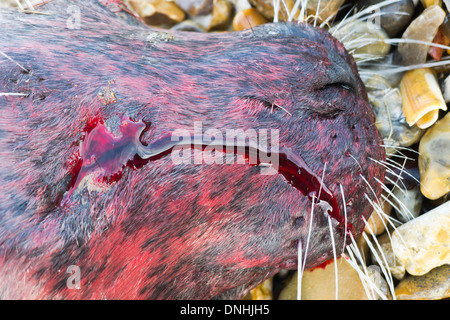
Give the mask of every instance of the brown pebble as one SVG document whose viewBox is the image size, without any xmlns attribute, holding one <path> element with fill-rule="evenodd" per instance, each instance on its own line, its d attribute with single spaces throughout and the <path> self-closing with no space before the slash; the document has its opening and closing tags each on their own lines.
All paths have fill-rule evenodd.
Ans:
<svg viewBox="0 0 450 320">
<path fill-rule="evenodd" d="M 236 31 L 240 31 L 242 30 L 251 28 L 255 26 L 263 24 L 268 22 L 268 20 L 263 17 L 255 8 L 249 8 L 238 12 L 234 18 L 233 23 L 233 29 Z"/>
</svg>

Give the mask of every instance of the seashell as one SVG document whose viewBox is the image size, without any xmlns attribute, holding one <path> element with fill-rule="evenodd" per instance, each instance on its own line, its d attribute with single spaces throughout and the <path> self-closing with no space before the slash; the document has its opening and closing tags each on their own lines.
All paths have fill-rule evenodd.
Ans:
<svg viewBox="0 0 450 320">
<path fill-rule="evenodd" d="M 412 21 L 402 36 L 402 39 L 417 41 L 432 42 L 437 32 L 439 27 L 443 22 L 446 15 L 444 10 L 438 6 L 434 5 L 425 9 L 422 14 Z M 417 43 L 399 43 L 398 50 L 402 57 L 402 62 L 404 65 L 421 64 L 426 62 L 429 49 L 429 45 Z"/>
<path fill-rule="evenodd" d="M 406 118 L 407 123 L 411 126 L 415 124 L 421 129 L 425 129 L 431 126 L 437 121 L 439 114 L 439 109 L 446 111 L 447 107 L 435 75 L 433 70 L 428 68 L 423 68 L 406 72 L 402 78 L 400 85 L 400 87 L 403 103 L 402 111 Z"/>
<path fill-rule="evenodd" d="M 445 117 L 440 120 L 427 131 L 422 138 L 419 147 L 419 158 L 418 156 L 421 186 L 421 191 L 424 196 L 432 200 L 438 199 L 439 198 L 450 192 L 450 112 Z"/>
<path fill-rule="evenodd" d="M 436 5 L 442 7 L 442 0 L 421 0 L 422 5 L 426 8 L 432 6 L 432 5 Z"/>
<path fill-rule="evenodd" d="M 400 92 L 397 88 L 393 88 L 386 79 L 379 75 L 374 75 L 364 80 L 370 103 L 376 115 L 376 125 L 383 138 L 384 144 L 391 147 L 386 148 L 387 155 L 389 156 L 397 152 L 396 147 L 408 147 L 418 142 L 424 131 L 415 125 L 411 126 L 407 123 L 402 110 L 402 98 Z"/>
</svg>

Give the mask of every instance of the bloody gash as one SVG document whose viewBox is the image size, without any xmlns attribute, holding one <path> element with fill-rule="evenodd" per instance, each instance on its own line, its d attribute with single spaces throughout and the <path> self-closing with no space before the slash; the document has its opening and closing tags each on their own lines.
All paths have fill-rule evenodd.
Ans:
<svg viewBox="0 0 450 320">
<path fill-rule="evenodd" d="M 67 28 L 67 2 L 54 0 L 40 9 L 52 15 L 25 14 L 12 10 L 1 10 L 0 42 L 0 297 L 12 299 L 28 298 L 93 299 L 184 299 L 239 298 L 254 286 L 283 269 L 297 269 L 298 244 L 310 242 L 306 259 L 306 268 L 317 266 L 333 257 L 329 218 L 336 250 L 339 255 L 350 234 L 359 234 L 372 210 L 367 198 L 379 197 L 385 169 L 370 159 L 385 160 L 385 153 L 364 88 L 353 60 L 341 44 L 326 31 L 305 24 L 289 23 L 268 24 L 237 33 L 210 34 L 164 31 L 120 18 L 95 1 L 69 1 L 70 5 L 80 6 L 81 18 L 79 28 Z M 169 138 L 173 132 L 183 130 L 199 144 L 185 142 L 184 147 L 192 151 L 192 156 L 205 153 L 206 137 L 192 132 L 194 122 L 201 122 L 204 130 L 278 130 L 279 150 L 263 152 L 247 141 L 227 151 L 228 144 L 216 142 L 214 154 L 234 159 L 242 156 L 248 162 L 176 163 L 170 155 L 175 145 Z M 249 165 L 248 160 L 255 152 L 264 156 L 277 156 L 280 164 L 274 174 L 261 174 L 262 160 Z"/>
</svg>

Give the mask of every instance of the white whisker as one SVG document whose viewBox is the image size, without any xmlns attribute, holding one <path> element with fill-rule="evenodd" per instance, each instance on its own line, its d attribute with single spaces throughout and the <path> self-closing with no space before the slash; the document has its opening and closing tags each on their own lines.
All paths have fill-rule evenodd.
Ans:
<svg viewBox="0 0 450 320">
<path fill-rule="evenodd" d="M 319 12 L 320 8 L 321 0 L 319 0 L 317 6 L 315 15 L 314 20 L 314 27 L 316 27 L 317 23 L 318 15 L 319 17 Z"/>
<path fill-rule="evenodd" d="M 298 257 L 297 284 L 297 300 L 301 300 L 301 295 L 302 279 L 304 270 L 304 266 L 302 266 L 302 243 L 301 239 L 299 239 L 298 248 Z"/>
<path fill-rule="evenodd" d="M 335 300 L 338 300 L 338 278 L 337 261 L 335 243 L 333 234 L 332 221 L 331 223 L 331 218 L 328 214 L 328 221 L 330 230 L 330 234 L 332 243 L 333 253 L 334 262 L 335 276 Z"/>
<path fill-rule="evenodd" d="M 394 300 L 396 300 L 395 295 L 394 283 L 391 272 L 389 270 L 389 265 L 386 258 L 376 237 L 371 229 L 368 225 L 367 221 L 363 218 L 364 221 L 373 239 L 376 244 L 381 255 L 381 260 L 377 251 L 373 246 L 370 240 L 363 231 L 362 235 L 368 245 L 379 265 L 383 273 L 388 284 L 389 289 Z M 387 297 L 384 295 L 383 299 L 387 300 Z"/>
</svg>

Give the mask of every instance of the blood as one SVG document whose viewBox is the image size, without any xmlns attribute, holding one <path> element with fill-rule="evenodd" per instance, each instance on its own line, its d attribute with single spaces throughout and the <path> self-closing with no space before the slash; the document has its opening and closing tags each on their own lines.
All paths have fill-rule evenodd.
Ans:
<svg viewBox="0 0 450 320">
<path fill-rule="evenodd" d="M 119 181 L 122 177 L 124 168 L 129 167 L 135 170 L 141 168 L 150 162 L 155 161 L 171 153 L 175 147 L 180 148 L 187 148 L 203 150 L 207 147 L 214 148 L 219 151 L 242 155 L 248 160 L 252 159 L 249 165 L 260 165 L 266 163 L 261 159 L 278 159 L 278 166 L 277 170 L 289 183 L 303 194 L 311 199 L 327 202 L 331 208 L 328 212 L 332 218 L 343 224 L 346 223 L 341 215 L 336 198 L 333 194 L 312 171 L 301 157 L 288 148 L 282 146 L 277 153 L 266 152 L 261 150 L 249 141 L 234 143 L 229 141 L 217 143 L 208 141 L 206 136 L 193 135 L 185 137 L 179 141 L 174 141 L 170 135 L 151 143 L 142 142 L 141 139 L 144 132 L 149 129 L 150 124 L 142 121 L 133 121 L 128 118 L 124 118 L 119 128 L 121 134 L 117 136 L 107 130 L 102 120 L 96 119 L 88 124 L 85 130 L 85 136 L 80 146 L 79 157 L 72 169 L 72 178 L 67 192 L 63 200 L 63 205 L 85 177 L 95 172 L 98 176 L 98 181 L 104 183 L 113 183 Z"/>
</svg>

